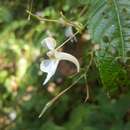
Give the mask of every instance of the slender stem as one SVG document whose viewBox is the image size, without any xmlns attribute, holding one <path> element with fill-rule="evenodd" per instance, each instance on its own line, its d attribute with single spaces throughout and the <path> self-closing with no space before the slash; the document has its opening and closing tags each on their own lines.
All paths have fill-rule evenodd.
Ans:
<svg viewBox="0 0 130 130">
<path fill-rule="evenodd" d="M 67 24 L 70 26 L 75 27 L 76 26 L 78 25 L 76 25 L 65 17 L 65 16 L 61 11 L 60 14 L 63 19 L 66 23 Z"/>
<path fill-rule="evenodd" d="M 85 6 L 81 11 L 79 14 L 79 17 L 81 17 L 88 7 L 89 6 Z"/>
<path fill-rule="evenodd" d="M 59 49 L 63 46 L 75 36 L 80 32 L 78 31 L 75 33 L 65 41 L 59 46 L 55 49 L 57 50 Z"/>
<path fill-rule="evenodd" d="M 62 91 L 55 97 L 47 103 L 41 112 L 39 116 L 39 118 L 44 114 L 49 107 L 51 107 L 51 104 L 52 106 L 54 102 L 66 92 L 74 86 L 78 81 L 84 77 L 84 74 L 82 75 L 74 82 L 68 87 Z"/>
<path fill-rule="evenodd" d="M 67 18 L 66 19 L 64 15 L 63 20 L 63 21 L 59 19 L 47 19 L 34 14 L 28 10 L 26 11 L 29 15 L 30 17 L 30 15 L 38 19 L 39 21 L 52 22 L 64 25 L 65 23 L 65 25 L 74 27 L 79 29 L 80 31 L 82 29 L 81 26 L 77 25 L 73 22 L 69 21 Z"/>
<path fill-rule="evenodd" d="M 29 4 L 30 4 L 28 7 L 29 12 L 33 11 L 32 10 L 33 0 L 29 0 Z M 28 20 L 30 20 L 30 13 L 28 16 Z"/>
<path fill-rule="evenodd" d="M 86 81 L 86 95 L 87 95 L 85 99 L 85 102 L 87 102 L 87 100 L 88 100 L 90 96 L 89 91 L 89 87 L 87 83 L 87 76 L 86 75 L 91 65 L 92 65 L 94 53 L 94 51 L 93 49 L 90 53 L 90 60 L 88 66 L 86 68 L 86 73 L 84 77 Z"/>
<path fill-rule="evenodd" d="M 32 16 L 36 18 L 40 21 L 53 22 L 57 23 L 61 23 L 59 20 L 55 19 L 50 19 L 42 18 L 39 16 L 32 13 L 28 10 L 27 9 L 27 13 Z"/>
<path fill-rule="evenodd" d="M 89 91 L 89 87 L 87 83 L 86 85 L 86 95 L 85 102 L 87 102 L 87 100 L 88 100 L 90 96 Z"/>
</svg>

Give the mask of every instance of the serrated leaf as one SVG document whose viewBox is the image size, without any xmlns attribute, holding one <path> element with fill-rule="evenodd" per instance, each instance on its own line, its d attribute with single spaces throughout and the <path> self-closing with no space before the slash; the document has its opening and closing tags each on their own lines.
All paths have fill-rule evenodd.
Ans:
<svg viewBox="0 0 130 130">
<path fill-rule="evenodd" d="M 128 0 L 93 0 L 91 1 L 90 2 L 90 7 L 89 13 L 88 28 L 91 36 L 94 43 L 96 43 L 100 45 L 100 50 L 96 52 L 96 59 L 100 74 L 104 85 L 108 88 L 116 87 L 120 86 L 118 81 L 122 78 L 119 77 L 125 77 L 126 73 L 122 66 L 116 60 L 121 58 L 124 62 L 130 50 L 130 7 L 130 1 Z"/>
</svg>

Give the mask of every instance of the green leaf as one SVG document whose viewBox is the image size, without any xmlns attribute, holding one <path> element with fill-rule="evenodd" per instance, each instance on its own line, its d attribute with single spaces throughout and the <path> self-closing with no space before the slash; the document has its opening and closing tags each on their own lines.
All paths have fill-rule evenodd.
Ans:
<svg viewBox="0 0 130 130">
<path fill-rule="evenodd" d="M 97 66 L 99 70 L 102 82 L 106 88 L 117 88 L 119 85 L 119 80 L 123 80 L 126 76 L 126 72 L 118 61 L 117 59 L 121 59 L 121 61 L 125 62 L 128 57 L 127 56 L 127 55 L 130 51 L 130 7 L 130 1 L 128 0 L 94 0 L 90 1 L 90 6 L 91 6 L 88 13 L 89 14 L 88 21 L 88 28 L 93 41 L 93 43 L 99 44 L 100 48 L 100 49 L 96 51 L 95 55 L 96 55 Z M 123 79 L 121 78 L 124 77 Z"/>
</svg>

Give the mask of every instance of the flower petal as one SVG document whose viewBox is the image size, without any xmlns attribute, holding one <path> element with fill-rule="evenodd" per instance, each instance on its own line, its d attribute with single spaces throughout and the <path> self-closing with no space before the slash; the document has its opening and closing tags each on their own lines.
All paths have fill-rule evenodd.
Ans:
<svg viewBox="0 0 130 130">
<path fill-rule="evenodd" d="M 41 43 L 43 46 L 44 47 L 50 50 L 52 50 L 56 47 L 56 43 L 55 39 L 52 38 L 52 37 L 48 37 L 44 39 L 41 41 Z"/>
<path fill-rule="evenodd" d="M 77 68 L 77 72 L 79 72 L 80 68 L 80 65 L 78 61 L 75 57 L 70 54 L 63 52 L 56 52 L 56 58 L 58 58 L 60 60 L 66 60 L 71 62 L 75 64 Z"/>
<path fill-rule="evenodd" d="M 58 67 L 59 60 L 43 60 L 40 65 L 41 72 L 42 71 L 47 73 L 47 76 L 43 84 L 44 85 L 47 83 L 54 74 L 56 71 L 57 65 Z"/>
</svg>

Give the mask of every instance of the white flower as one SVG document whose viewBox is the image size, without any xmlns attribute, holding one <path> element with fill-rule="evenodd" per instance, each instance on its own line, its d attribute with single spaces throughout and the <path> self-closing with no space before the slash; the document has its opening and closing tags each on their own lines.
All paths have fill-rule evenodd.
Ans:
<svg viewBox="0 0 130 130">
<path fill-rule="evenodd" d="M 45 47 L 49 50 L 47 53 L 47 57 L 48 55 L 49 59 L 46 59 L 41 62 L 40 67 L 41 71 L 45 72 L 46 74 L 47 72 L 47 76 L 43 84 L 44 85 L 46 84 L 55 73 L 58 65 L 61 59 L 62 60 L 66 60 L 71 62 L 75 64 L 77 68 L 77 72 L 79 72 L 80 66 L 78 60 L 73 56 L 67 53 L 58 51 L 55 49 L 56 45 L 56 43 L 55 39 L 51 38 L 53 37 L 48 37 L 44 39 L 43 38 L 42 45 Z"/>
</svg>

